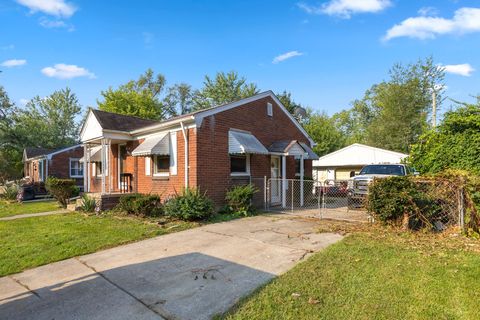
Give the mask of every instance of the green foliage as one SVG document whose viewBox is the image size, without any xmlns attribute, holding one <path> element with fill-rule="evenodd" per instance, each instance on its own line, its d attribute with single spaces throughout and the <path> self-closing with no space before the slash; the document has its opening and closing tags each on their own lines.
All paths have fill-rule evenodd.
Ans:
<svg viewBox="0 0 480 320">
<path fill-rule="evenodd" d="M 377 180 L 370 186 L 367 204 L 367 210 L 376 215 L 380 221 L 386 223 L 399 224 L 405 213 L 406 214 L 410 214 L 416 210 L 414 199 L 418 198 L 419 193 L 415 184 L 409 177 L 405 177 L 393 177 Z"/>
<path fill-rule="evenodd" d="M 66 208 L 69 198 L 74 194 L 76 185 L 75 186 L 76 181 L 73 179 L 61 179 L 53 177 L 48 177 L 47 182 L 46 180 L 45 186 L 47 190 L 59 203 L 63 208 Z"/>
<path fill-rule="evenodd" d="M 77 140 L 78 130 L 77 118 L 81 111 L 81 107 L 75 94 L 68 88 L 56 91 L 47 97 L 42 98 L 38 96 L 33 98 L 24 108 L 18 108 L 10 101 L 4 89 L 0 85 L 0 180 L 13 179 L 21 177 L 23 167 L 22 162 L 23 148 L 28 147 L 41 147 L 54 149 L 74 144 Z"/>
<path fill-rule="evenodd" d="M 239 77 L 238 73 L 231 71 L 227 73 L 221 72 L 217 73 L 214 79 L 210 78 L 207 74 L 205 78 L 202 88 L 196 92 L 194 99 L 194 110 L 199 110 L 208 108 L 228 103 L 255 95 L 260 91 L 254 83 L 248 83 L 245 77 Z"/>
<path fill-rule="evenodd" d="M 411 145 L 417 142 L 419 138 L 428 128 L 428 118 L 432 101 L 432 89 L 436 92 L 439 107 L 442 100 L 443 89 L 444 71 L 435 64 L 431 57 L 408 65 L 395 64 L 390 71 L 390 79 L 374 85 L 367 91 L 362 99 L 354 101 L 351 109 L 337 113 L 334 117 L 336 125 L 346 137 L 346 143 L 350 144 L 355 142 L 364 143 L 377 147 L 407 153 Z"/>
<path fill-rule="evenodd" d="M 148 69 L 144 74 L 140 76 L 138 80 L 132 80 L 122 85 L 117 89 L 110 88 L 106 91 L 102 91 L 103 101 L 97 101 L 100 110 L 139 117 L 149 119 L 160 120 L 165 119 L 176 112 L 172 110 L 161 101 L 160 96 L 165 86 L 166 81 L 163 75 L 159 74 L 155 76 L 153 70 Z"/>
<path fill-rule="evenodd" d="M 182 115 L 191 112 L 193 107 L 193 103 L 194 93 L 191 86 L 185 83 L 179 83 L 181 84 L 176 84 L 168 89 L 168 93 L 164 99 L 164 102 L 168 109 Z"/>
<path fill-rule="evenodd" d="M 477 104 L 462 104 L 455 110 L 449 111 L 445 113 L 443 121 L 437 129 L 428 132 L 421 136 L 418 143 L 413 146 L 410 156 L 409 161 L 413 167 L 423 173 L 436 173 L 448 169 L 455 169 L 466 170 L 478 175 L 480 172 L 480 98 L 479 96 Z"/>
<path fill-rule="evenodd" d="M 167 201 L 164 205 L 165 213 L 166 215 L 188 221 L 206 219 L 212 216 L 214 212 L 213 203 L 206 195 L 201 193 L 198 189 L 189 188 L 184 190 L 181 194 Z"/>
<path fill-rule="evenodd" d="M 83 194 L 80 207 L 80 210 L 84 212 L 92 213 L 96 211 L 97 206 L 97 202 L 95 198 L 90 197 L 86 194 Z"/>
<path fill-rule="evenodd" d="M 0 197 L 3 199 L 10 201 L 16 201 L 19 189 L 19 188 L 17 184 L 12 184 L 10 185 L 5 187 L 3 194 L 0 194 Z"/>
<path fill-rule="evenodd" d="M 135 193 L 133 194 L 127 194 L 120 197 L 119 204 L 115 208 L 116 211 L 125 212 L 123 213 L 144 217 L 157 217 L 163 215 L 163 209 L 159 195 L 155 195 L 141 194 Z"/>
<path fill-rule="evenodd" d="M 328 117 L 327 113 L 319 113 L 311 116 L 308 120 L 304 125 L 305 129 L 312 138 L 317 144 L 313 149 L 317 154 L 317 155 L 322 156 L 329 153 L 337 150 L 345 146 L 345 140 L 344 136 L 341 131 L 336 128 L 333 118 Z"/>
<path fill-rule="evenodd" d="M 236 186 L 231 189 L 227 191 L 225 200 L 226 202 L 226 208 L 225 213 L 231 213 L 240 215 L 245 216 L 253 215 L 256 211 L 252 203 L 253 195 L 259 191 L 256 187 L 251 184 L 241 186 Z"/>
</svg>

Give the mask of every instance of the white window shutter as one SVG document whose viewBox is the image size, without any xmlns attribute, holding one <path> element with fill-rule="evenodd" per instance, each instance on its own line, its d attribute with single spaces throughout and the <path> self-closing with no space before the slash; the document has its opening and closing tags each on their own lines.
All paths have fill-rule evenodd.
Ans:
<svg viewBox="0 0 480 320">
<path fill-rule="evenodd" d="M 91 165 L 93 176 L 96 176 L 96 163 L 94 162 L 92 163 L 91 164 Z"/>
<path fill-rule="evenodd" d="M 177 175 L 177 132 L 171 132 L 170 135 L 170 174 L 173 175 Z"/>
<path fill-rule="evenodd" d="M 151 158 L 152 157 L 149 156 L 145 157 L 145 174 L 146 176 L 150 176 L 151 174 Z"/>
</svg>

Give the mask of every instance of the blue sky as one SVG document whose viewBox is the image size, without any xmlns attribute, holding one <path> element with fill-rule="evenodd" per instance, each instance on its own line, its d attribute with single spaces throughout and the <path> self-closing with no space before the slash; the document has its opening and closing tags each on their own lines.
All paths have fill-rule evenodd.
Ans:
<svg viewBox="0 0 480 320">
<path fill-rule="evenodd" d="M 351 101 L 362 96 L 365 90 L 373 84 L 386 78 L 388 69 L 396 62 L 408 63 L 432 55 L 437 63 L 447 66 L 447 95 L 455 99 L 473 101 L 470 95 L 479 94 L 480 50 L 480 2 L 463 0 L 411 1 L 404 0 L 254 1 L 160 1 L 2 0 L 0 5 L 0 82 L 15 101 L 20 104 L 36 95 L 43 96 L 69 85 L 78 96 L 82 106 L 95 106 L 102 90 L 136 78 L 149 67 L 165 75 L 168 83 L 187 82 L 195 88 L 200 88 L 205 74 L 213 75 L 218 71 L 234 70 L 256 84 L 263 90 L 290 91 L 296 101 L 320 111 L 324 110 L 330 114 L 349 107 Z"/>
</svg>

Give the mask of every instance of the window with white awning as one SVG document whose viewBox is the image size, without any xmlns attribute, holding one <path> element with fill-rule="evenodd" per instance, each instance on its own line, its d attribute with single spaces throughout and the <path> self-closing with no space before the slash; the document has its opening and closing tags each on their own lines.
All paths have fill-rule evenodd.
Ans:
<svg viewBox="0 0 480 320">
<path fill-rule="evenodd" d="M 268 155 L 269 152 L 263 145 L 255 136 L 250 133 L 241 131 L 231 130 L 229 132 L 229 154 L 259 154 Z"/>
<path fill-rule="evenodd" d="M 170 155 L 170 144 L 169 133 L 165 133 L 163 134 L 146 138 L 139 146 L 132 151 L 132 156 L 141 156 L 164 155 Z"/>
</svg>

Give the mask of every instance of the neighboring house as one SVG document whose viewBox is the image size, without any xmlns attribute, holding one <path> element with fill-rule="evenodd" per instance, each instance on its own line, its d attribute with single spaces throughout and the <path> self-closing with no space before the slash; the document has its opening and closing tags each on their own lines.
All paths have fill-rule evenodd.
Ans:
<svg viewBox="0 0 480 320">
<path fill-rule="evenodd" d="M 96 110 L 90 110 L 81 131 L 81 140 L 85 149 L 84 166 L 86 172 L 85 189 L 90 192 L 101 194 L 102 201 L 122 192 L 154 193 L 159 195 L 164 199 L 182 192 L 185 186 L 198 188 L 201 192 L 205 192 L 218 206 L 223 205 L 226 191 L 234 185 L 248 183 L 254 178 L 303 179 L 303 176 L 312 176 L 312 160 L 318 158 L 312 150 L 313 141 L 272 92 L 268 91 L 248 98 L 224 105 L 176 117 L 163 121 L 153 121 Z"/>
<path fill-rule="evenodd" d="M 28 148 L 24 149 L 23 157 L 24 169 L 24 177 L 29 178 L 34 182 L 43 182 L 50 176 L 60 178 L 70 178 L 75 179 L 78 186 L 83 188 L 83 164 L 79 161 L 83 156 L 83 145 L 76 145 L 68 147 L 54 150 L 41 148 Z"/>
<path fill-rule="evenodd" d="M 370 164 L 391 163 L 399 163 L 409 155 L 405 154 L 356 143 L 321 157 L 313 162 L 314 179 L 318 181 L 333 180 L 346 180 L 359 173 L 360 170 L 365 166 Z"/>
</svg>

